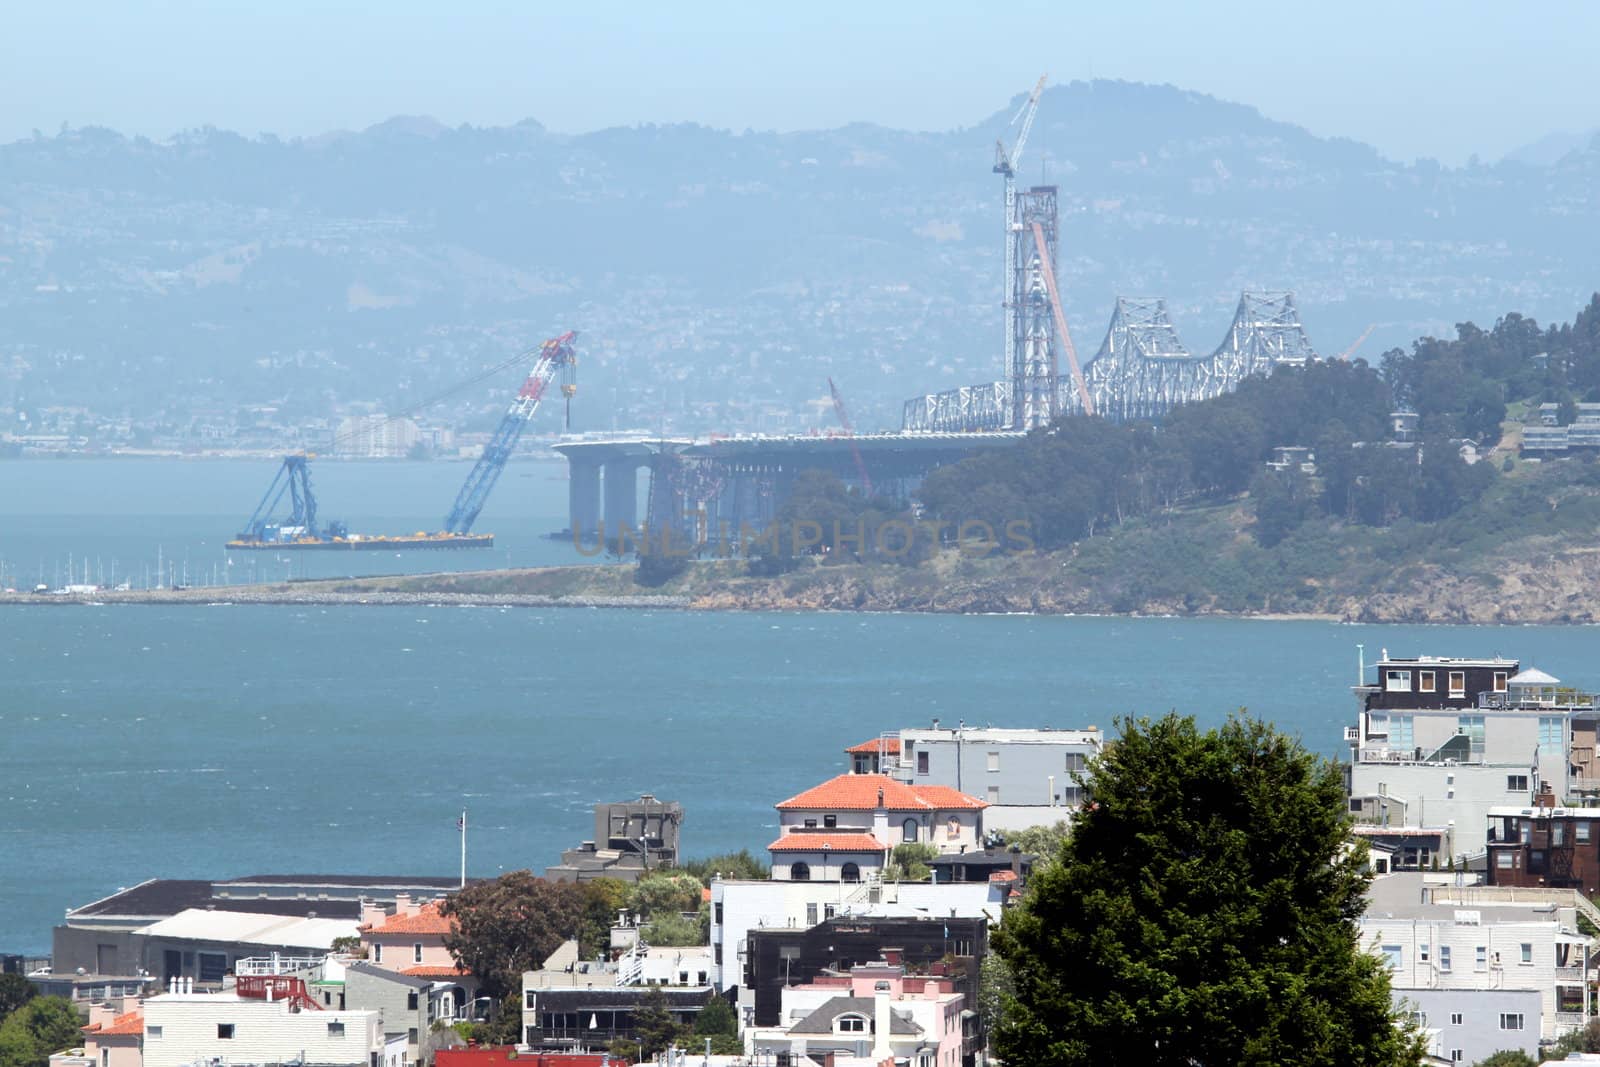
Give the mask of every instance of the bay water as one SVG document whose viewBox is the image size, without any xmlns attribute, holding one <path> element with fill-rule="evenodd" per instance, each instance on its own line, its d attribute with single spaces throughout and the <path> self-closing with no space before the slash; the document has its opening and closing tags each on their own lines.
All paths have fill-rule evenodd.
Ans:
<svg viewBox="0 0 1600 1067">
<path fill-rule="evenodd" d="M 592 833 L 591 805 L 649 792 L 685 805 L 684 850 L 690 856 L 746 847 L 759 854 L 777 833 L 773 804 L 845 768 L 844 747 L 882 732 L 926 723 L 1111 728 L 1117 716 L 1184 711 L 1214 725 L 1240 706 L 1274 721 L 1324 755 L 1340 754 L 1361 642 L 1367 654 L 1513 655 L 1581 686 L 1600 683 L 1600 632 L 1590 628 L 1376 626 L 1253 620 L 661 612 L 582 609 L 232 606 L 43 606 L 0 607 L 0 952 L 44 952 L 63 911 L 150 877 L 230 877 L 263 873 L 455 874 L 458 860 L 457 814 L 467 808 L 470 875 L 545 866 Z M 157 544 L 211 550 L 243 517 L 201 505 L 234 474 L 204 462 L 145 465 L 109 460 L 0 463 L 0 557 L 58 551 L 138 560 Z M 571 548 L 538 537 L 563 523 L 565 484 L 541 478 L 513 480 L 514 466 L 485 516 L 516 559 L 579 560 Z M 466 471 L 458 465 L 374 465 L 340 492 L 360 514 L 420 517 L 431 512 L 389 500 L 436 502 Z M 424 553 L 430 567 L 453 563 L 450 553 Z M 34 508 L 19 506 L 19 487 L 36 494 Z"/>
</svg>

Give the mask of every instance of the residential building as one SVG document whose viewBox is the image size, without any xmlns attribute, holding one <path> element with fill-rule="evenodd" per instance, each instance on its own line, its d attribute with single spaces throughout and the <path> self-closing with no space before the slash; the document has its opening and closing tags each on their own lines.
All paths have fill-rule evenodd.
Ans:
<svg viewBox="0 0 1600 1067">
<path fill-rule="evenodd" d="M 776 1026 L 789 1019 L 782 1011 L 782 993 L 794 984 L 824 980 L 828 975 L 848 972 L 851 968 L 890 958 L 912 973 L 938 975 L 975 1004 L 981 962 L 988 949 L 989 920 L 982 917 L 951 918 L 923 915 L 888 917 L 830 917 L 809 928 L 765 928 L 750 931 L 744 969 L 737 995 L 743 1025 Z"/>
<path fill-rule="evenodd" d="M 1350 810 L 1358 823 L 1375 826 L 1425 828 L 1434 846 L 1448 843 L 1449 854 L 1441 857 L 1420 840 L 1402 844 L 1397 865 L 1422 869 L 1441 861 L 1483 853 L 1489 809 L 1510 804 L 1527 805 L 1542 787 L 1565 797 L 1573 784 L 1572 741 L 1575 730 L 1592 738 L 1595 707 L 1592 696 L 1562 686 L 1554 677 L 1510 659 L 1392 658 L 1385 651 L 1376 667 L 1376 681 L 1363 680 L 1355 689 L 1360 708 L 1356 725 L 1345 729 L 1351 759 L 1347 769 Z"/>
<path fill-rule="evenodd" d="M 941 852 L 957 853 L 981 849 L 985 802 L 942 785 L 907 785 L 882 774 L 843 774 L 777 804 L 781 836 L 767 847 L 772 856 L 772 878 L 781 880 L 861 882 L 881 875 L 893 847 L 903 843 L 931 844 Z"/>
<path fill-rule="evenodd" d="M 906 729 L 855 745 L 846 750 L 853 774 L 881 773 L 913 786 L 942 786 L 985 800 L 984 825 L 988 830 L 1010 830 L 1052 824 L 1068 817 L 1082 799 L 1082 777 L 1088 763 L 1103 750 L 1104 734 L 1094 725 L 1081 730 L 969 727 L 963 722 L 953 729 L 943 729 L 936 719 L 929 729 Z"/>
<path fill-rule="evenodd" d="M 812 881 L 714 879 L 711 886 L 711 916 L 712 980 L 715 988 L 724 992 L 741 986 L 750 957 L 752 932 L 768 929 L 805 931 L 829 919 L 910 918 L 971 918 L 997 923 L 1010 896 L 1010 886 L 998 882 L 912 883 L 852 883 Z M 740 1009 L 754 1010 L 754 1003 L 747 988 L 739 988 Z"/>
<path fill-rule="evenodd" d="M 454 921 L 441 913 L 442 898 L 421 902 L 401 893 L 392 914 L 375 905 L 363 906 L 359 934 L 364 955 L 373 965 L 407 973 L 435 972 L 444 977 L 455 977 L 461 973 L 444 941 L 454 928 Z"/>
<path fill-rule="evenodd" d="M 783 989 L 782 1020 L 778 1025 L 752 1028 L 745 1033 L 747 1055 L 758 1062 L 767 1057 L 790 1063 L 828 1063 L 840 1067 L 878 1065 L 886 1062 L 914 1067 L 961 1067 L 964 1052 L 963 1021 L 965 998 L 954 990 L 948 979 L 907 975 L 903 967 L 881 961 L 857 966 L 843 974 Z"/>
<path fill-rule="evenodd" d="M 130 997 L 103 1004 L 90 1005 L 87 1025 L 83 1028 L 85 1057 L 93 1067 L 142 1067 L 143 1061 L 142 1051 L 144 1026 L 143 1015 L 138 999 Z"/>
<path fill-rule="evenodd" d="M 409 975 L 361 961 L 350 961 L 342 967 L 342 1006 L 350 1010 L 376 1012 L 387 1040 L 402 1038 L 406 1065 L 431 1065 L 438 1050 L 447 1046 L 455 1031 L 434 1029 L 436 1022 L 449 1023 L 470 1014 L 466 990 L 454 982 Z"/>
<path fill-rule="evenodd" d="M 606 988 L 638 985 L 694 988 L 710 986 L 713 973 L 711 946 L 652 946 L 637 940 L 616 959 L 582 960 L 578 954 L 579 948 L 577 940 L 568 940 L 549 956 L 538 970 L 524 972 L 522 981 L 524 993 L 548 988 Z"/>
<path fill-rule="evenodd" d="M 144 944 L 144 968 L 166 982 L 174 978 L 191 978 L 204 986 L 219 987 L 240 958 L 273 955 L 301 956 L 326 954 L 337 939 L 357 936 L 358 924 L 352 919 L 324 919 L 311 912 L 305 917 L 193 908 L 140 929 Z"/>
<path fill-rule="evenodd" d="M 52 930 L 52 962 L 55 975 L 74 975 L 80 968 L 87 976 L 138 976 L 142 969 L 156 974 L 164 961 L 147 953 L 145 927 L 193 908 L 289 917 L 357 920 L 362 899 L 391 904 L 401 892 L 427 898 L 456 887 L 456 879 L 361 875 L 255 875 L 233 879 L 151 879 L 68 911 L 64 924 Z M 179 975 L 158 973 L 160 979 Z"/>
<path fill-rule="evenodd" d="M 1473 1064 L 1500 1050 L 1520 1050 L 1538 1060 L 1540 1028 L 1536 1023 L 1542 1012 L 1542 994 L 1536 989 L 1483 987 L 1479 988 L 1395 988 L 1392 992 L 1393 1004 L 1430 1034 L 1433 1054 L 1452 1063 Z"/>
<path fill-rule="evenodd" d="M 649 996 L 659 990 L 675 1023 L 689 1027 L 715 994 L 709 985 L 688 987 L 630 986 L 586 986 L 531 988 L 524 989 L 523 1042 L 534 1050 L 598 1051 L 607 1049 L 614 1041 L 637 1041 L 636 1015 Z"/>
<path fill-rule="evenodd" d="M 1571 888 L 1591 898 L 1600 890 L 1600 809 L 1556 807 L 1554 797 L 1546 792 L 1530 806 L 1492 807 L 1488 813 L 1486 882 L 1496 886 Z"/>
<path fill-rule="evenodd" d="M 1376 878 L 1369 892 L 1368 907 L 1359 924 L 1361 942 L 1390 966 L 1393 996 L 1426 1006 L 1428 1027 L 1442 1029 L 1447 1048 L 1461 1048 L 1470 1063 L 1500 1048 L 1532 1047 L 1582 1026 L 1587 1019 L 1584 994 L 1591 978 L 1586 959 L 1591 940 L 1579 932 L 1575 909 L 1547 903 L 1510 903 L 1487 895 L 1470 907 L 1433 901 L 1440 892 L 1419 873 L 1399 873 Z M 1509 992 L 1531 991 L 1538 995 L 1538 1012 L 1515 1008 L 1509 999 L 1482 997 L 1483 991 Z M 1489 1034 L 1490 1045 L 1475 1047 L 1473 1034 Z"/>
<path fill-rule="evenodd" d="M 317 1010 L 310 998 L 245 996 L 238 993 L 167 992 L 144 1001 L 144 1067 L 188 1067 L 207 1061 L 240 1064 L 280 1064 L 297 1060 L 306 1067 L 367 1067 L 383 1062 L 387 1044 L 377 1012 Z"/>
<path fill-rule="evenodd" d="M 646 872 L 676 866 L 683 815 L 682 805 L 677 802 L 659 800 L 649 794 L 644 794 L 636 801 L 597 804 L 594 809 L 594 838 L 582 842 L 577 848 L 563 851 L 560 864 L 547 868 L 545 878 L 558 881 L 582 881 L 600 877 L 636 881 Z"/>
<path fill-rule="evenodd" d="M 355 458 L 404 458 L 420 439 L 417 424 L 409 418 L 375 414 L 364 416 L 349 416 L 340 420 L 333 443 L 333 450 L 336 455 Z"/>
</svg>

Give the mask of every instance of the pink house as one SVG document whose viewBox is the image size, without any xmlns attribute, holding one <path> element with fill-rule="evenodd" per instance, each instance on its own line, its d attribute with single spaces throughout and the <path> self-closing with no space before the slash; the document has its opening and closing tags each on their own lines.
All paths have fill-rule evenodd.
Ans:
<svg viewBox="0 0 1600 1067">
<path fill-rule="evenodd" d="M 398 894 L 395 913 L 389 914 L 374 905 L 363 905 L 360 937 L 369 962 L 386 969 L 418 977 L 457 978 L 470 973 L 461 969 L 445 945 L 445 937 L 453 930 L 454 922 L 440 914 L 441 899 L 419 904 L 406 894 Z"/>
<path fill-rule="evenodd" d="M 120 1001 L 109 1004 L 95 1004 L 90 1007 L 88 1025 L 83 1028 L 85 1058 L 98 1067 L 142 1067 L 144 1023 L 143 1012 L 137 1008 L 124 1011 L 125 1004 Z M 134 998 L 126 998 L 131 1003 L 138 1003 Z"/>
</svg>

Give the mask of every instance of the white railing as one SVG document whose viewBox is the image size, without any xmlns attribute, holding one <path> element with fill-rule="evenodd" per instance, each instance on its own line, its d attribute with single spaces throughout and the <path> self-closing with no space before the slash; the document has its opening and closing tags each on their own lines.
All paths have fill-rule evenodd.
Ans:
<svg viewBox="0 0 1600 1067">
<path fill-rule="evenodd" d="M 632 986 L 641 983 L 644 961 L 648 955 L 649 947 L 642 938 L 637 938 L 633 946 L 618 961 L 617 986 Z"/>
<path fill-rule="evenodd" d="M 1456 904 L 1467 906 L 1482 904 L 1506 904 L 1553 905 L 1559 907 L 1571 907 L 1600 928 L 1600 909 L 1577 889 L 1498 886 L 1481 886 L 1469 887 L 1439 886 L 1431 890 L 1431 902 L 1438 904 Z"/>
<path fill-rule="evenodd" d="M 324 962 L 327 956 L 284 956 L 277 954 L 266 956 L 241 958 L 235 962 L 234 972 L 236 976 L 270 976 L 287 974 L 319 968 Z"/>
</svg>

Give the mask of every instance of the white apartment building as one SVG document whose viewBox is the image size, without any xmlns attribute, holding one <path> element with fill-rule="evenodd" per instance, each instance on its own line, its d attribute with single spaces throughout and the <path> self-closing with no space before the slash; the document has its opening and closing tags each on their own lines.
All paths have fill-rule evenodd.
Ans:
<svg viewBox="0 0 1600 1067">
<path fill-rule="evenodd" d="M 1101 752 L 1106 737 L 1095 725 L 1079 730 L 970 727 L 963 722 L 952 728 L 941 728 L 938 719 L 927 729 L 904 729 L 847 748 L 852 774 L 882 773 L 912 786 L 944 786 L 987 802 L 983 822 L 987 830 L 1009 830 L 1052 824 L 1068 817 L 1083 797 L 1081 779 L 1089 761 Z"/>
<path fill-rule="evenodd" d="M 144 1004 L 143 1067 L 192 1067 L 196 1064 L 216 1062 L 232 1065 L 259 1065 L 297 1062 L 307 1067 L 376 1067 L 384 1058 L 387 1043 L 376 1011 L 311 1011 L 294 1001 L 244 998 L 232 993 L 173 992 L 148 998 Z"/>
<path fill-rule="evenodd" d="M 1551 1040 L 1586 1023 L 1585 992 L 1590 977 L 1586 960 L 1591 941 L 1579 932 L 1574 909 L 1553 906 L 1485 904 L 1470 908 L 1428 902 L 1422 874 L 1404 873 L 1378 877 L 1369 892 L 1369 908 L 1359 923 L 1362 944 L 1389 964 L 1394 997 L 1426 1006 L 1426 1027 L 1442 1029 L 1445 1048 L 1460 1048 L 1469 1063 L 1503 1047 L 1535 1051 L 1540 1040 Z M 1537 1011 L 1532 1015 L 1484 993 L 1518 991 L 1538 993 Z M 1478 1032 L 1477 1048 L 1460 1035 Z M 1495 1018 L 1479 1018 L 1490 1011 Z M 1453 991 L 1461 997 L 1443 996 Z"/>
<path fill-rule="evenodd" d="M 1349 750 L 1348 785 L 1350 809 L 1358 823 L 1382 827 L 1426 829 L 1434 842 L 1449 842 L 1451 856 L 1437 856 L 1425 848 L 1410 851 L 1405 864 L 1420 868 L 1485 851 L 1488 810 L 1501 805 L 1528 805 L 1543 786 L 1560 798 L 1567 796 L 1573 783 L 1572 742 L 1575 723 L 1594 721 L 1593 697 L 1562 686 L 1556 678 L 1510 659 L 1392 658 L 1385 654 L 1376 666 L 1376 680 L 1355 687 L 1360 707 L 1356 724 L 1344 730 Z"/>
</svg>

